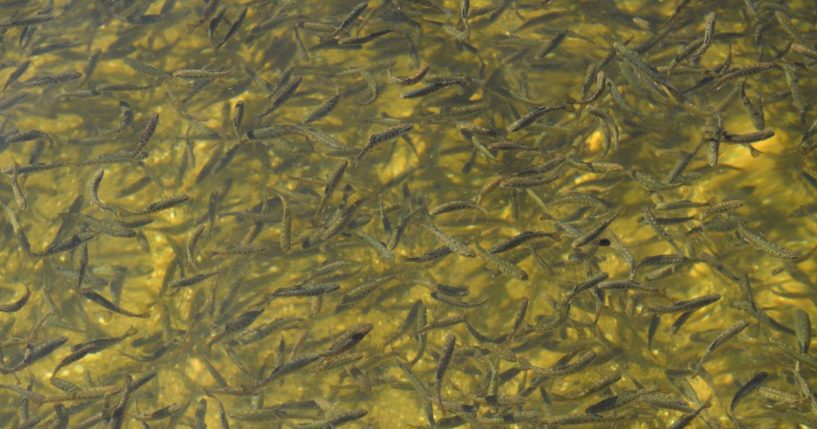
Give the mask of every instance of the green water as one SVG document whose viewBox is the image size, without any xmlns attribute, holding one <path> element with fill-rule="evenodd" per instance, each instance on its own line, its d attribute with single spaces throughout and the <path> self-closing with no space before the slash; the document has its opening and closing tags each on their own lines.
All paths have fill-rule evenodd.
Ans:
<svg viewBox="0 0 817 429">
<path fill-rule="evenodd" d="M 404 427 L 666 427 L 689 418 L 688 427 L 815 427 L 817 360 L 810 349 L 810 318 L 817 303 L 817 216 L 817 119 L 811 99 L 817 92 L 817 15 L 812 2 L 740 1 L 324 1 L 1 1 L 0 9 L 0 168 L 3 174 L 0 246 L 0 416 L 3 427 L 243 428 Z"/>
</svg>

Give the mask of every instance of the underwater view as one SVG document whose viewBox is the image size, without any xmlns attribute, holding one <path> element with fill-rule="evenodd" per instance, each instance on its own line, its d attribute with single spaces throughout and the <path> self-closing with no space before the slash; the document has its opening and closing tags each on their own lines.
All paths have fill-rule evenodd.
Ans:
<svg viewBox="0 0 817 429">
<path fill-rule="evenodd" d="M 817 352 L 811 345 L 817 297 L 817 4 L 799 0 L 0 0 L 0 428 L 562 428 L 817 428 Z"/>
</svg>

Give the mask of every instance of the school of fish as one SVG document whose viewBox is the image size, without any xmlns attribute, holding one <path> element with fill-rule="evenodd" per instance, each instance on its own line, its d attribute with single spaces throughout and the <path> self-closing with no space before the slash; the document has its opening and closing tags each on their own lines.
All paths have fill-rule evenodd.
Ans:
<svg viewBox="0 0 817 429">
<path fill-rule="evenodd" d="M 533 0 L 0 0 L 0 259 L 0 426 L 11 428 L 489 428 L 615 427 L 620 428 L 817 427 L 817 358 L 810 342 L 817 292 L 817 11 L 808 0 L 641 1 Z"/>
</svg>

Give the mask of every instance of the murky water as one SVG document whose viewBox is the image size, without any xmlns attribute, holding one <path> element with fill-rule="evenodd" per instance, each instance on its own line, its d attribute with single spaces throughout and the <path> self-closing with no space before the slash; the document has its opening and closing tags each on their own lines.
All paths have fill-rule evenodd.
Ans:
<svg viewBox="0 0 817 429">
<path fill-rule="evenodd" d="M 812 2 L 740 1 L 340 1 L 4 1 L 0 5 L 0 166 L 3 170 L 0 308 L 0 414 L 4 427 L 291 427 L 668 427 L 815 427 L 817 362 L 810 349 L 810 319 L 816 305 L 817 120 L 812 99 L 817 92 L 817 13 Z"/>
</svg>

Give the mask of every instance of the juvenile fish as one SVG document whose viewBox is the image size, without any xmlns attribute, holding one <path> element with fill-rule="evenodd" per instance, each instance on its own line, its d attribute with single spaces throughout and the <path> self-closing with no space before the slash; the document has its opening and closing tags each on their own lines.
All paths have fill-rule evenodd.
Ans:
<svg viewBox="0 0 817 429">
<path fill-rule="evenodd" d="M 708 207 L 706 209 L 700 216 L 701 222 L 715 215 L 734 211 L 742 207 L 745 203 L 741 200 L 729 200 L 711 205 Z"/>
<path fill-rule="evenodd" d="M 260 114 L 258 116 L 259 119 L 267 116 L 275 111 L 290 99 L 299 87 L 303 78 L 300 76 L 297 77 L 280 89 L 277 96 L 273 100 L 269 107 Z"/>
<path fill-rule="evenodd" d="M 746 228 L 743 222 L 738 222 L 738 234 L 747 242 L 754 247 L 768 254 L 782 259 L 795 260 L 799 260 L 803 258 L 803 255 L 799 252 L 788 250 L 766 240 L 764 236 Z"/>
<path fill-rule="evenodd" d="M 267 376 L 262 378 L 256 387 L 261 387 L 270 384 L 270 383 L 287 375 L 295 372 L 317 361 L 322 355 L 319 353 L 308 353 L 300 357 L 281 364 L 274 368 Z"/>
<path fill-rule="evenodd" d="M 131 213 L 134 215 L 142 215 L 149 214 L 168 209 L 177 206 L 186 202 L 190 199 L 189 195 L 177 195 L 179 196 L 174 196 L 167 199 L 149 204 L 145 209 Z"/>
<path fill-rule="evenodd" d="M 500 257 L 495 254 L 485 250 L 475 241 L 476 251 L 479 255 L 498 269 L 504 274 L 510 277 L 513 277 L 523 281 L 528 279 L 528 274 L 512 262 Z"/>
<path fill-rule="evenodd" d="M 722 297 L 718 294 L 709 294 L 687 300 L 678 301 L 668 306 L 656 307 L 649 307 L 649 311 L 659 314 L 663 314 L 681 312 L 687 312 L 699 309 L 716 302 Z"/>
<path fill-rule="evenodd" d="M 501 242 L 496 244 L 488 249 L 488 252 L 492 254 L 498 254 L 517 247 L 522 244 L 531 240 L 539 238 L 554 238 L 555 234 L 550 232 L 538 231 L 524 231 Z"/>
<path fill-rule="evenodd" d="M 654 255 L 648 256 L 644 258 L 638 262 L 637 267 L 648 266 L 661 266 L 677 264 L 683 264 L 689 262 L 691 258 L 688 258 L 682 255 L 668 254 L 662 254 L 660 255 Z"/>
<path fill-rule="evenodd" d="M 291 248 L 292 226 L 292 215 L 288 201 L 283 195 L 279 195 L 282 210 L 280 226 L 281 229 L 279 241 L 281 249 L 285 252 L 288 252 Z"/>
<path fill-rule="evenodd" d="M 310 114 L 304 121 L 305 124 L 315 121 L 325 117 L 331 113 L 339 103 L 342 97 L 342 94 L 336 94 L 330 98 Z"/>
<path fill-rule="evenodd" d="M 318 296 L 333 292 L 340 289 L 340 285 L 336 283 L 321 283 L 313 285 L 303 285 L 280 288 L 276 289 L 271 293 L 267 295 L 267 299 L 282 297 L 307 297 Z"/>
<path fill-rule="evenodd" d="M 704 362 L 709 356 L 712 353 L 725 343 L 736 336 L 746 328 L 750 323 L 744 320 L 740 320 L 723 331 L 714 339 L 710 343 L 705 350 L 695 367 L 695 373 L 699 370 Z"/>
<path fill-rule="evenodd" d="M 771 138 L 775 136 L 775 132 L 771 130 L 763 130 L 755 132 L 742 134 L 735 134 L 727 132 L 723 132 L 720 137 L 722 143 L 728 143 L 745 144 L 763 141 Z"/>
<path fill-rule="evenodd" d="M 548 113 L 561 110 L 564 110 L 570 112 L 575 110 L 570 103 L 564 103 L 551 106 L 540 106 L 529 112 L 513 122 L 507 127 L 507 132 L 515 132 L 530 125 L 543 116 Z"/>
<path fill-rule="evenodd" d="M 71 353 L 60 361 L 52 372 L 53 374 L 57 374 L 59 370 L 69 364 L 77 361 L 90 354 L 94 354 L 100 352 L 117 344 L 123 340 L 137 333 L 135 328 L 131 327 L 121 336 L 106 338 L 101 338 L 78 344 L 71 347 Z"/>
<path fill-rule="evenodd" d="M 548 175 L 541 174 L 537 175 L 518 176 L 503 178 L 499 183 L 499 188 L 512 189 L 523 189 L 541 186 L 551 183 L 560 177 L 560 174 L 554 174 Z"/>
<path fill-rule="evenodd" d="M 659 236 L 665 241 L 671 245 L 679 254 L 683 254 L 682 250 L 670 235 L 658 222 L 654 214 L 649 206 L 645 205 L 642 208 L 642 216 L 656 233 Z"/>
<path fill-rule="evenodd" d="M 431 250 L 422 255 L 416 256 L 403 256 L 404 260 L 409 262 L 418 263 L 428 262 L 436 260 L 453 253 L 453 251 L 450 247 L 446 246 L 442 246 Z"/>
<path fill-rule="evenodd" d="M 112 312 L 120 314 L 128 317 L 143 318 L 151 317 L 149 312 L 137 313 L 123 309 L 96 292 L 87 289 L 80 291 L 81 295 L 87 299 L 95 303 Z"/>
<path fill-rule="evenodd" d="M 653 67 L 645 62 L 636 51 L 630 49 L 620 42 L 616 42 L 612 45 L 617 54 L 633 67 L 647 76 L 654 82 L 660 85 L 668 91 L 677 99 L 681 99 L 681 94 L 679 90 L 669 82 L 667 78 L 660 73 Z"/>
<path fill-rule="evenodd" d="M 216 45 L 216 49 L 218 49 L 226 43 L 238 30 L 242 24 L 246 16 L 250 6 L 245 6 L 241 11 L 238 16 L 230 27 L 225 35 L 221 41 Z"/>
<path fill-rule="evenodd" d="M 421 97 L 435 92 L 453 85 L 463 83 L 463 78 L 448 78 L 446 79 L 441 79 L 430 82 L 428 85 L 412 90 L 401 93 L 401 98 L 406 99 Z"/>
<path fill-rule="evenodd" d="M 27 200 L 18 179 L 19 175 L 18 170 L 18 165 L 15 160 L 11 175 L 11 185 L 13 196 L 17 205 L 20 210 L 25 210 L 28 205 Z"/>
<path fill-rule="evenodd" d="M 566 28 L 555 35 L 551 40 L 535 53 L 534 58 L 538 60 L 543 58 L 556 49 L 563 42 L 566 37 L 568 33 L 568 29 Z"/>
<path fill-rule="evenodd" d="M 753 65 L 741 68 L 736 68 L 732 69 L 728 72 L 724 73 L 713 82 L 715 91 L 719 89 L 725 84 L 734 79 L 745 77 L 765 71 L 766 71 L 777 66 L 776 62 L 762 62 Z"/>
<path fill-rule="evenodd" d="M 327 204 L 329 199 L 342 178 L 347 168 L 349 163 L 347 160 L 343 160 L 336 166 L 329 178 L 326 182 L 320 202 L 317 210 L 316 215 L 321 213 Z"/>
<path fill-rule="evenodd" d="M 480 207 L 476 205 L 476 203 L 470 200 L 456 200 L 438 205 L 429 209 L 428 212 L 431 216 L 435 216 L 441 214 L 459 210 L 468 209 L 480 209 Z"/>
<path fill-rule="evenodd" d="M 683 429 L 687 427 L 691 422 L 697 418 L 704 409 L 709 407 L 711 402 L 711 398 L 710 398 L 693 411 L 682 416 L 675 421 L 671 424 L 670 429 Z"/>
<path fill-rule="evenodd" d="M 599 283 L 598 288 L 601 290 L 632 290 L 650 293 L 656 293 L 658 289 L 630 280 L 625 279 L 619 280 L 613 279 L 615 280 L 606 280 Z"/>
<path fill-rule="evenodd" d="M 762 102 L 760 99 L 754 104 L 746 93 L 746 82 L 744 81 L 740 88 L 739 95 L 742 105 L 747 112 L 753 125 L 757 130 L 761 130 L 765 129 L 765 119 Z"/>
<path fill-rule="evenodd" d="M 809 314 L 803 310 L 798 308 L 799 309 L 795 309 L 794 316 L 795 332 L 798 342 L 800 353 L 807 354 L 810 347 L 811 337 L 811 328 Z"/>
<path fill-rule="evenodd" d="M 0 304 L 0 312 L 9 313 L 18 311 L 24 307 L 27 303 L 31 295 L 31 292 L 28 286 L 24 285 L 26 292 L 20 298 L 15 301 L 11 303 L 5 304 Z"/>
<path fill-rule="evenodd" d="M 37 257 L 44 257 L 71 250 L 96 237 L 96 233 L 85 231 L 73 235 L 68 239 L 62 242 L 56 243 L 48 247 L 42 252 L 38 252 L 32 251 L 31 254 Z"/>
<path fill-rule="evenodd" d="M 429 222 L 428 224 L 420 224 L 420 226 L 433 233 L 440 242 L 448 248 L 461 256 L 471 258 L 476 257 L 476 252 L 465 244 L 458 240 L 448 235 Z"/>
<path fill-rule="evenodd" d="M 22 63 L 10 74 L 5 83 L 3 87 L 3 92 L 11 85 L 16 82 L 17 82 L 18 78 L 22 76 L 27 70 L 32 61 L 28 60 Z"/>
<path fill-rule="evenodd" d="M 445 410 L 441 395 L 442 382 L 446 371 L 450 363 L 454 350 L 456 342 L 456 337 L 452 334 L 448 334 L 445 338 L 443 344 L 443 350 L 438 361 L 435 373 L 435 392 L 438 404 L 444 413 Z"/>
<path fill-rule="evenodd" d="M 176 78 L 189 79 L 213 79 L 229 75 L 232 71 L 231 69 L 227 70 L 218 70 L 196 69 L 181 69 L 173 72 L 172 76 Z"/>
<path fill-rule="evenodd" d="M 607 129 L 607 133 L 610 137 L 606 143 L 607 144 L 606 149 L 609 149 L 610 143 L 614 149 L 618 149 L 620 139 L 618 126 L 612 117 L 607 113 L 592 106 L 587 107 L 588 112 L 597 117 L 604 123 Z"/>
<path fill-rule="evenodd" d="M 4 111 L 11 108 L 15 106 L 27 98 L 29 94 L 22 92 L 12 94 L 4 97 L 0 97 L 0 112 Z"/>
<path fill-rule="evenodd" d="M 379 144 L 397 137 L 404 135 L 413 129 L 414 125 L 411 123 L 402 123 L 381 132 L 370 135 L 367 144 L 361 149 L 356 158 L 358 162 L 370 151 Z"/>
<path fill-rule="evenodd" d="M 351 349 L 364 339 L 373 328 L 372 323 L 359 323 L 352 326 L 338 336 L 332 343 L 327 351 L 322 354 L 323 357 L 335 356 Z"/>
<path fill-rule="evenodd" d="M 3 205 L 4 210 L 12 227 L 14 233 L 21 248 L 28 254 L 32 254 L 31 248 L 26 234 L 15 213 L 7 205 Z"/>
<path fill-rule="evenodd" d="M 334 33 L 330 36 L 334 38 L 343 33 L 354 23 L 355 23 L 368 6 L 368 0 L 364 0 L 351 9 L 349 13 L 344 17 L 336 28 Z"/>
<path fill-rule="evenodd" d="M 587 407 L 584 411 L 588 414 L 598 414 L 620 408 L 638 399 L 645 394 L 656 392 L 656 388 L 644 388 L 646 389 L 631 390 L 625 391 L 617 395 L 610 396 Z"/>
<path fill-rule="evenodd" d="M 601 235 L 618 216 L 619 212 L 615 211 L 587 232 L 575 238 L 571 245 L 571 247 L 575 249 L 585 245 L 591 242 Z"/>
<path fill-rule="evenodd" d="M 407 86 L 415 84 L 421 81 L 426 75 L 430 69 L 430 65 L 426 64 L 422 64 L 417 70 L 409 76 L 405 77 L 396 76 L 391 73 L 390 69 L 387 70 L 387 75 L 390 81 L 396 84 Z"/>
<path fill-rule="evenodd" d="M 69 72 L 61 74 L 46 76 L 35 77 L 20 84 L 24 87 L 32 87 L 56 85 L 80 79 L 82 77 L 82 73 L 78 72 Z"/>
<path fill-rule="evenodd" d="M 361 45 L 367 43 L 380 37 L 388 34 L 392 33 L 392 29 L 385 29 L 377 31 L 362 36 L 352 37 L 341 37 L 337 38 L 338 45 Z"/>
<path fill-rule="evenodd" d="M 218 274 L 221 270 L 214 270 L 214 271 L 196 274 L 191 276 L 179 279 L 172 282 L 167 286 L 170 288 L 175 289 L 192 286 Z"/>
<path fill-rule="evenodd" d="M 742 399 L 759 388 L 766 380 L 769 374 L 765 371 L 761 371 L 752 377 L 747 383 L 740 387 L 733 397 L 729 409 L 731 415 L 734 416 L 736 407 Z"/>
<path fill-rule="evenodd" d="M 551 377 L 562 376 L 577 373 L 586 368 L 598 357 L 598 353 L 592 350 L 588 350 L 569 362 L 560 362 L 549 368 L 539 368 L 532 365 L 525 360 L 519 359 L 525 369 L 532 370 L 536 375 L 538 379 L 542 377 Z M 567 356 L 572 356 L 575 354 L 573 353 Z M 532 381 L 532 385 L 537 383 Z"/>
<path fill-rule="evenodd" d="M 348 307 L 370 295 L 385 284 L 395 278 L 394 274 L 374 279 L 352 289 L 345 293 L 342 297 L 336 308 L 336 312 L 342 311 Z"/>
<path fill-rule="evenodd" d="M 715 28 L 716 20 L 716 16 L 715 12 L 711 12 L 705 16 L 705 29 L 703 38 L 701 43 L 698 47 L 693 54 L 693 57 L 698 58 L 702 56 L 711 45 L 713 38 Z"/>
<path fill-rule="evenodd" d="M 22 360 L 11 368 L 0 367 L 0 373 L 7 374 L 19 371 L 28 367 L 38 361 L 49 355 L 58 348 L 67 342 L 69 338 L 61 336 L 28 349 Z"/>
</svg>

